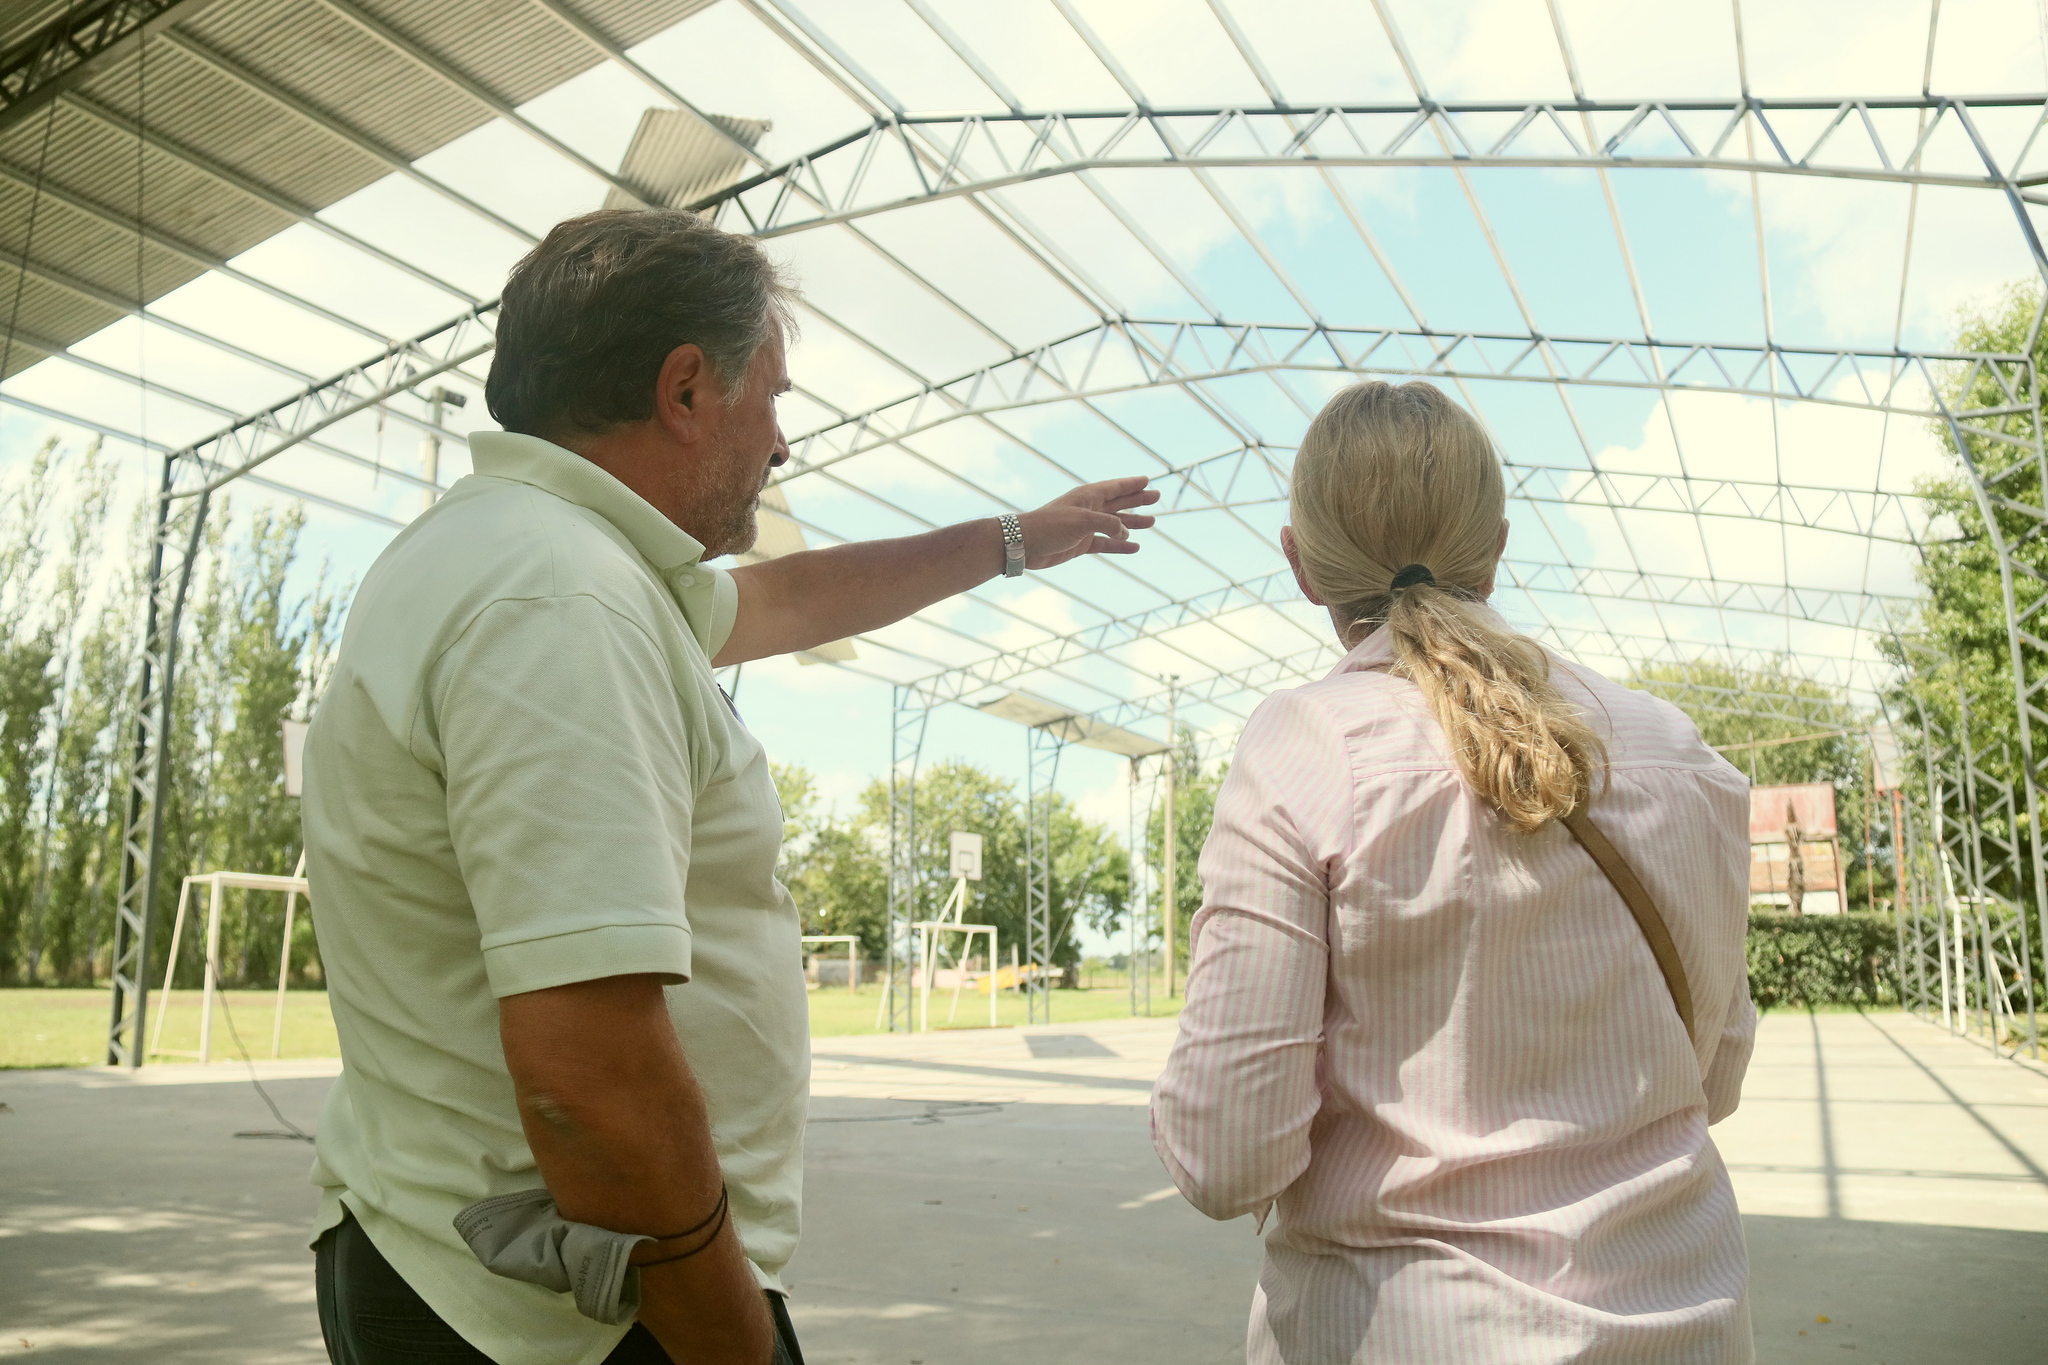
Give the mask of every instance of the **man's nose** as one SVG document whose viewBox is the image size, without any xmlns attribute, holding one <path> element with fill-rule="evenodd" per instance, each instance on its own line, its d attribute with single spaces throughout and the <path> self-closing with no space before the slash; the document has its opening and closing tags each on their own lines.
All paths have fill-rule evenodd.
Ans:
<svg viewBox="0 0 2048 1365">
<path fill-rule="evenodd" d="M 776 429 L 775 442 L 772 448 L 769 464 L 770 468 L 778 467 L 786 463 L 792 455 L 786 439 L 778 423 Z"/>
</svg>

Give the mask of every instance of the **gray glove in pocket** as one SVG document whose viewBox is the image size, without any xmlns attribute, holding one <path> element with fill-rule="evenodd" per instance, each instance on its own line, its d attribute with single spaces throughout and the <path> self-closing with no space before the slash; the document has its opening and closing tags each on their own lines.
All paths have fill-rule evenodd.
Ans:
<svg viewBox="0 0 2048 1365">
<path fill-rule="evenodd" d="M 484 1198 L 464 1208 L 454 1219 L 454 1228 L 491 1273 L 573 1295 L 577 1311 L 608 1326 L 631 1323 L 640 1305 L 640 1275 L 627 1259 L 638 1244 L 657 1240 L 644 1235 L 626 1234 L 565 1220 L 550 1193 L 544 1188 Z"/>
</svg>

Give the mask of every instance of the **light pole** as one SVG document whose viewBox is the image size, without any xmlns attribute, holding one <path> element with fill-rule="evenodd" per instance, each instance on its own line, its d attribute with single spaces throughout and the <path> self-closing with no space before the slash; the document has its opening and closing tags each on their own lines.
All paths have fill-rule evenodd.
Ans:
<svg viewBox="0 0 2048 1365">
<path fill-rule="evenodd" d="M 438 472 L 440 445 L 438 430 L 442 425 L 446 406 L 466 408 L 466 395 L 436 384 L 427 396 L 430 407 L 430 421 L 433 428 L 423 435 L 420 449 L 422 476 L 429 485 L 435 485 L 422 491 L 422 511 L 432 508 L 437 497 L 439 478 Z"/>
</svg>

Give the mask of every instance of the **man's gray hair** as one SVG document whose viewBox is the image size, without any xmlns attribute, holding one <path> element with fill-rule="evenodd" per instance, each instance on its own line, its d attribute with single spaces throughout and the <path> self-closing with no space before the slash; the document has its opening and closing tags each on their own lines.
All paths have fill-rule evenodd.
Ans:
<svg viewBox="0 0 2048 1365">
<path fill-rule="evenodd" d="M 595 432 L 652 416 L 655 381 L 667 356 L 678 346 L 694 343 L 702 350 L 728 402 L 741 394 L 753 359 L 778 321 L 787 333 L 793 326 L 794 287 L 753 238 L 721 231 L 697 214 L 682 210 L 603 210 L 561 222 L 513 268 L 504 292 L 486 398 L 492 416 L 507 430 L 542 436 Z"/>
</svg>

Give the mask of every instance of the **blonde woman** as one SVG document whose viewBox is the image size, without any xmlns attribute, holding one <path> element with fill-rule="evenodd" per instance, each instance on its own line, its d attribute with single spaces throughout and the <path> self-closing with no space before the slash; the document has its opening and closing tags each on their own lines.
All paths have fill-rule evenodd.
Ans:
<svg viewBox="0 0 2048 1365">
<path fill-rule="evenodd" d="M 1744 964 L 1748 853 L 1746 782 L 1674 707 L 1549 654 L 1486 606 L 1506 537 L 1502 470 L 1480 425 L 1430 384 L 1363 383 L 1339 393 L 1313 422 L 1297 458 L 1286 552 L 1308 599 L 1327 608 L 1347 655 L 1326 679 L 1267 699 L 1244 729 L 1200 864 L 1205 903 L 1191 925 L 1191 965 L 1179 1039 L 1153 1097 L 1154 1139 L 1180 1190 L 1214 1219 L 1256 1214 L 1268 1236 L 1247 1342 L 1254 1365 L 1548 1365 L 1723 1365 L 1752 1361 L 1744 1246 L 1730 1183 L 1707 1129 L 1735 1108 L 1755 1029 Z"/>
</svg>

